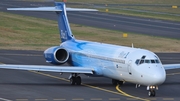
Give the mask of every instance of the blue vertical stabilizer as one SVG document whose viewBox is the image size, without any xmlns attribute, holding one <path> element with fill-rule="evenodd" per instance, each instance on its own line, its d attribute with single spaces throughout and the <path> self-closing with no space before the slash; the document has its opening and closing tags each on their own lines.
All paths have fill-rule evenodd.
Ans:
<svg viewBox="0 0 180 101">
<path fill-rule="evenodd" d="M 56 8 L 61 10 L 63 11 L 56 11 L 56 12 L 58 16 L 58 24 L 60 35 L 61 42 L 64 42 L 68 40 L 74 40 L 74 37 L 71 31 L 71 30 L 68 20 L 66 11 L 66 7 L 65 3 L 61 2 L 56 2 L 55 4 Z"/>
</svg>

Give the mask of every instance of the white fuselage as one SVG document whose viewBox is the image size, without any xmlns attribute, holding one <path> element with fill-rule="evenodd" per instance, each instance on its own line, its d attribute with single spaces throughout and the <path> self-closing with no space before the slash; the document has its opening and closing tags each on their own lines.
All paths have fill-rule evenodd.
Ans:
<svg viewBox="0 0 180 101">
<path fill-rule="evenodd" d="M 120 46 L 106 44 L 86 41 L 74 40 L 76 41 L 68 41 L 60 45 L 63 47 L 67 49 L 71 55 L 72 61 L 73 61 L 73 65 L 76 66 L 89 67 L 94 68 L 95 72 L 95 75 L 99 75 L 107 77 L 114 79 L 133 83 L 138 84 L 149 86 L 150 85 L 157 85 L 161 84 L 165 81 L 166 75 L 165 71 L 157 55 L 147 50 L 135 48 Z M 139 62 L 136 61 L 139 60 Z"/>
</svg>

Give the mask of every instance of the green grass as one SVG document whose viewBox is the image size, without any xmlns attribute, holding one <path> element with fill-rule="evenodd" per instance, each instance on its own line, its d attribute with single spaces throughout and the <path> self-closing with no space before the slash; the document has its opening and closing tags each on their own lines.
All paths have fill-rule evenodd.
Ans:
<svg viewBox="0 0 180 101">
<path fill-rule="evenodd" d="M 52 46 L 59 45 L 60 43 L 59 34 L 58 29 L 57 22 L 49 20 L 42 19 L 36 18 L 28 17 L 0 12 L 0 48 L 3 49 L 8 49 L 29 50 L 44 50 Z M 180 40 L 171 39 L 158 37 L 144 35 L 140 34 L 130 33 L 125 32 L 128 34 L 128 38 L 123 38 L 122 36 L 124 32 L 118 31 L 113 31 L 104 29 L 100 29 L 96 28 L 73 24 L 71 24 L 72 31 L 76 38 L 79 39 L 85 40 L 94 41 L 105 43 L 120 45 L 129 46 L 133 43 L 134 47 L 143 48 L 156 52 L 180 52 Z"/>
</svg>

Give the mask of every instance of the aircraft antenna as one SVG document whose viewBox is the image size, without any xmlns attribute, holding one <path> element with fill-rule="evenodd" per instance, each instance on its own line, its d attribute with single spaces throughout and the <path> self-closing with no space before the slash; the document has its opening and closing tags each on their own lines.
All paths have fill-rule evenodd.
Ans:
<svg viewBox="0 0 180 101">
<path fill-rule="evenodd" d="M 134 48 L 133 42 L 132 44 L 132 48 Z"/>
</svg>

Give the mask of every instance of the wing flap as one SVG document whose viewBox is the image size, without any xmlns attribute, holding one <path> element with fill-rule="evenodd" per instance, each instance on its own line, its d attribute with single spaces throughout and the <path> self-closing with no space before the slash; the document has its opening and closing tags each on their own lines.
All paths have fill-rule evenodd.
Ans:
<svg viewBox="0 0 180 101">
<path fill-rule="evenodd" d="M 94 72 L 93 68 L 80 67 L 64 66 L 50 66 L 34 65 L 10 65 L 2 64 L 1 63 L 0 68 L 9 69 L 24 70 L 29 70 L 40 71 L 55 72 L 71 73 L 82 73 L 93 74 L 93 70 Z"/>
<path fill-rule="evenodd" d="M 165 69 L 165 70 L 176 69 L 180 68 L 180 64 L 165 64 L 163 65 Z"/>
</svg>

